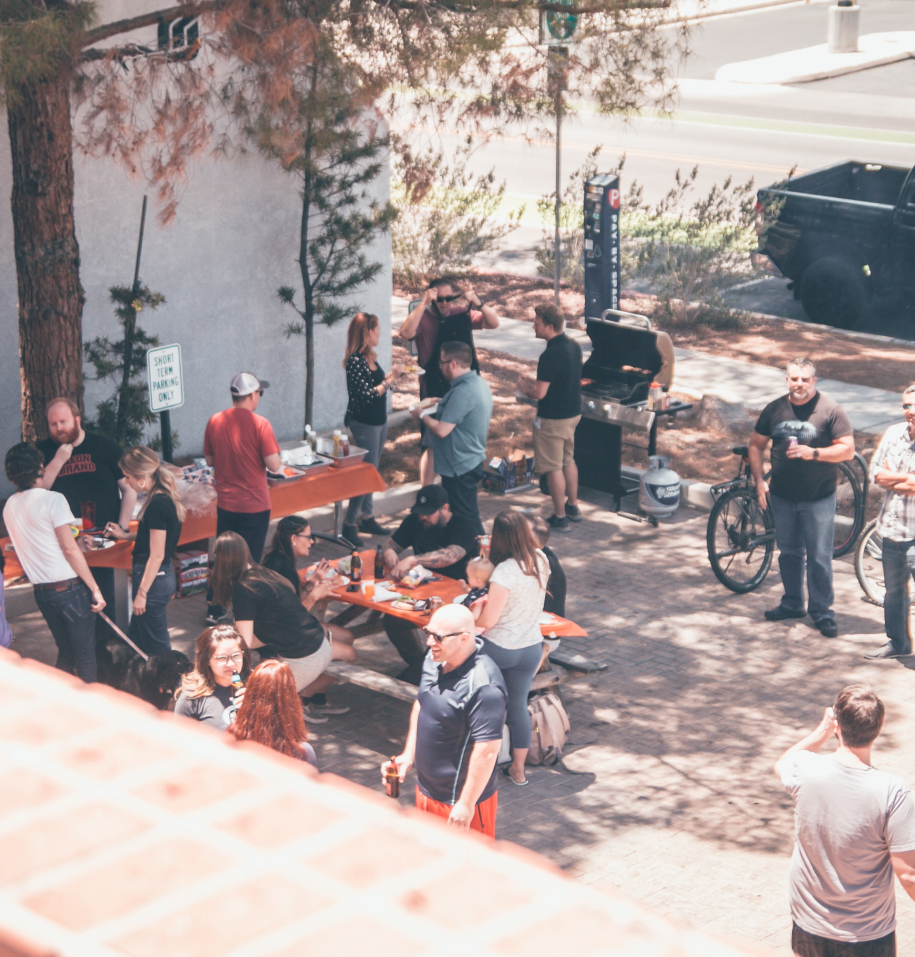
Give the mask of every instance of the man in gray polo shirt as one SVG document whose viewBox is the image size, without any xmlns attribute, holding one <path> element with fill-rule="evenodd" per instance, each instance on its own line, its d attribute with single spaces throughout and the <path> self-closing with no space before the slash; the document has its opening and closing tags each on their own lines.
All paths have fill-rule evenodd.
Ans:
<svg viewBox="0 0 915 957">
<path fill-rule="evenodd" d="M 795 802 L 796 842 L 789 874 L 789 897 L 792 919 L 792 948 L 797 957 L 896 957 L 894 871 L 908 895 L 915 900 L 915 809 L 907 784 L 899 777 L 877 769 L 871 764 L 871 746 L 882 730 L 885 714 L 883 703 L 869 687 L 852 684 L 841 691 L 816 730 L 783 754 L 775 764 L 774 771 Z M 833 754 L 816 754 L 834 734 L 839 745 Z"/>
<path fill-rule="evenodd" d="M 447 342 L 441 347 L 440 368 L 451 388 L 441 400 L 434 415 L 426 409 L 417 408 L 412 413 L 414 418 L 426 417 L 425 423 L 432 436 L 436 472 L 441 476 L 454 515 L 471 523 L 479 536 L 483 534 L 478 505 L 477 490 L 486 456 L 486 443 L 493 406 L 492 392 L 483 378 L 471 369 L 472 350 L 465 342 Z"/>
</svg>

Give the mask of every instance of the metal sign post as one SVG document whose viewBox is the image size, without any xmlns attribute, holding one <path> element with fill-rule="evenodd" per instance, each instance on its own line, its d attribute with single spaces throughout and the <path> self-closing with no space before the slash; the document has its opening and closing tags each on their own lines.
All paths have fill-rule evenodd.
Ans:
<svg viewBox="0 0 915 957">
<path fill-rule="evenodd" d="M 179 344 L 173 344 L 150 349 L 147 353 L 147 375 L 150 411 L 160 414 L 160 422 L 163 460 L 171 462 L 173 457 L 171 429 L 170 424 L 170 409 L 181 407 L 184 403 L 183 380 L 181 357 L 181 348 Z"/>
</svg>

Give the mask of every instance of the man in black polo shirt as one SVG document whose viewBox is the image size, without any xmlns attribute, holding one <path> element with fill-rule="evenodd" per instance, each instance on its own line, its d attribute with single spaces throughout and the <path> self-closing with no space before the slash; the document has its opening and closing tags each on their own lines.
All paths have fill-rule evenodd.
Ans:
<svg viewBox="0 0 915 957">
<path fill-rule="evenodd" d="M 473 829 L 494 839 L 498 796 L 495 771 L 506 713 L 507 690 L 500 669 L 482 651 L 482 642 L 476 639 L 472 612 L 460 605 L 447 605 L 433 615 L 425 631 L 430 652 L 425 659 L 417 699 L 412 711 L 408 736 L 403 753 L 394 759 L 402 782 L 413 764 L 417 770 L 416 807 L 446 819 L 452 826 L 462 830 Z"/>
<path fill-rule="evenodd" d="M 520 386 L 525 395 L 538 400 L 538 414 L 534 421 L 533 438 L 536 471 L 546 477 L 555 512 L 548 520 L 550 527 L 559 532 L 571 532 L 570 522 L 579 522 L 583 517 L 577 502 L 578 472 L 574 457 L 574 442 L 575 430 L 581 418 L 581 384 L 582 354 L 580 346 L 564 333 L 564 319 L 558 308 L 551 304 L 535 307 L 534 331 L 537 337 L 548 343 L 539 360 L 536 379 L 528 377 L 521 381 Z"/>
<path fill-rule="evenodd" d="M 446 492 L 440 485 L 429 485 L 420 489 L 411 512 L 384 545 L 385 564 L 395 580 L 399 580 L 418 564 L 447 577 L 459 580 L 465 577 L 467 562 L 478 554 L 479 548 L 475 530 L 471 523 L 452 514 Z M 385 615 L 385 628 L 387 635 L 408 666 L 398 677 L 412 684 L 418 683 L 425 654 L 425 636 L 415 627 L 405 620 Z M 399 558 L 399 550 L 411 549 L 413 554 L 403 558 Z"/>
</svg>

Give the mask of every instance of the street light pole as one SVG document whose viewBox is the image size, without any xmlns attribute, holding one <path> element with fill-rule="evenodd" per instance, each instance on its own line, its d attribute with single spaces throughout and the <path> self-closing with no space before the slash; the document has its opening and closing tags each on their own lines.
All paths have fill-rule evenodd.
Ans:
<svg viewBox="0 0 915 957">
<path fill-rule="evenodd" d="M 556 107 L 556 153 L 555 168 L 556 178 L 555 201 L 555 269 L 554 292 L 554 303 L 558 309 L 560 302 L 561 266 L 562 251 L 561 246 L 560 221 L 561 217 L 561 130 L 562 120 L 562 87 L 561 76 L 557 72 L 555 101 Z"/>
</svg>

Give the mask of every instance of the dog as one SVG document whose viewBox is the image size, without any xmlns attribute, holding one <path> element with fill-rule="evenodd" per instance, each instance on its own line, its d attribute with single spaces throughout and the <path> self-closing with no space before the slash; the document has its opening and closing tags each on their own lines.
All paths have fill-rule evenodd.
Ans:
<svg viewBox="0 0 915 957">
<path fill-rule="evenodd" d="M 167 710 L 181 684 L 181 677 L 193 669 L 193 664 L 183 653 L 173 650 L 161 655 L 153 655 L 146 661 L 132 649 L 121 642 L 113 643 L 106 646 L 104 654 L 98 654 L 100 680 L 114 688 L 136 696 L 160 710 Z"/>
</svg>

